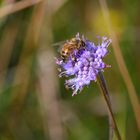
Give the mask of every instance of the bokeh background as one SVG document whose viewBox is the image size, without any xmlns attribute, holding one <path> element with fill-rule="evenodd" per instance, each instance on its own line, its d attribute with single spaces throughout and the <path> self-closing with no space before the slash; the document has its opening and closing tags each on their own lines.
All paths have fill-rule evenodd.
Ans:
<svg viewBox="0 0 140 140">
<path fill-rule="evenodd" d="M 140 98 L 140 26 L 140 0 L 119 0 L 115 1 L 109 0 L 0 0 L 0 140 L 108 140 L 108 118 L 106 106 L 98 85 L 93 82 L 75 97 L 71 97 L 72 91 L 65 89 L 64 84 L 64 78 L 59 79 L 54 57 L 58 57 L 58 47 L 52 44 L 74 37 L 77 32 L 86 35 L 84 36 L 97 44 L 98 36 L 109 36 L 113 41 L 109 48 L 110 53 L 104 60 L 106 63 L 111 65 L 111 68 L 106 69 L 104 74 L 110 93 L 115 119 L 123 140 L 140 140 L 140 106 L 139 102 Z M 114 140 L 117 138 L 114 136 Z"/>
</svg>

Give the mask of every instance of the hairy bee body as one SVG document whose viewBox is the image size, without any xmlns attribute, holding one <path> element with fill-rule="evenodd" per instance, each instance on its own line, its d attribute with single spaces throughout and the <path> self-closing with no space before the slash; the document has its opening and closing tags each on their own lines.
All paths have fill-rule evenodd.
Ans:
<svg viewBox="0 0 140 140">
<path fill-rule="evenodd" d="M 71 55 L 73 58 L 74 52 L 75 50 L 79 50 L 85 47 L 85 43 L 84 40 L 78 37 L 79 38 L 76 37 L 74 38 L 73 38 L 66 42 L 62 47 L 60 51 L 61 56 L 63 60 L 65 60 Z"/>
</svg>

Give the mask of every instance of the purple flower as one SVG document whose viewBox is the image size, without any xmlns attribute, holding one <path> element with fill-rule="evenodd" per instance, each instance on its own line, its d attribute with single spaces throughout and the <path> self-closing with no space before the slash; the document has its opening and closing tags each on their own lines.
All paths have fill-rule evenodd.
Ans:
<svg viewBox="0 0 140 140">
<path fill-rule="evenodd" d="M 80 38 L 79 34 L 77 34 L 75 38 L 80 39 L 84 41 L 85 45 L 85 47 L 75 50 L 75 51 L 73 54 L 69 55 L 67 59 L 65 60 L 61 58 L 57 58 L 56 62 L 60 67 L 61 72 L 59 75 L 60 77 L 64 76 L 68 78 L 70 78 L 65 81 L 65 84 L 67 88 L 71 88 L 73 91 L 73 92 L 72 96 L 76 95 L 78 92 L 82 90 L 84 86 L 89 85 L 91 81 L 96 81 L 96 77 L 99 71 L 103 71 L 104 69 L 105 68 L 110 66 L 108 65 L 106 65 L 103 61 L 102 59 L 105 57 L 108 52 L 107 48 L 111 42 L 111 39 L 108 39 L 105 37 L 102 38 L 102 42 L 97 45 L 96 45 L 92 42 L 83 38 Z"/>
</svg>

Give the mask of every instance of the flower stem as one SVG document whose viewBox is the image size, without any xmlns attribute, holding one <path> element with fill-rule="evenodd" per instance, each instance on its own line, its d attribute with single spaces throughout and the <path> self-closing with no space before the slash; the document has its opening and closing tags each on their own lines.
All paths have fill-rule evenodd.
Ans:
<svg viewBox="0 0 140 140">
<path fill-rule="evenodd" d="M 97 80 L 103 94 L 105 101 L 107 105 L 108 112 L 109 118 L 109 140 L 112 140 L 113 135 L 113 131 L 115 131 L 116 137 L 117 135 L 118 140 L 121 140 L 121 137 L 117 126 L 116 123 L 113 113 L 111 106 L 110 98 L 108 89 L 107 88 L 106 82 L 104 77 L 101 71 L 98 73 Z"/>
</svg>

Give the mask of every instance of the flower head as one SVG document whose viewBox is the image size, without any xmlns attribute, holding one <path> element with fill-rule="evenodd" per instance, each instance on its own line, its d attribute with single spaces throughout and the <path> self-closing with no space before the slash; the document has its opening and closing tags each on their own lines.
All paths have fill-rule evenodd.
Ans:
<svg viewBox="0 0 140 140">
<path fill-rule="evenodd" d="M 61 71 L 59 75 L 60 77 L 64 76 L 68 78 L 65 82 L 65 84 L 67 88 L 71 88 L 73 91 L 73 92 L 72 96 L 76 95 L 78 92 L 82 90 L 84 86 L 89 85 L 91 81 L 96 81 L 96 78 L 99 71 L 103 71 L 104 69 L 105 68 L 109 66 L 110 65 L 106 65 L 103 61 L 104 56 L 105 57 L 108 52 L 107 48 L 111 42 L 111 39 L 107 39 L 106 37 L 103 37 L 101 43 L 98 43 L 98 45 L 96 45 L 92 42 L 83 38 L 84 37 L 80 38 L 79 34 L 77 34 L 75 38 L 80 39 L 85 43 L 84 46 L 85 47 L 81 47 L 72 51 L 71 52 L 71 53 L 65 60 L 61 58 L 56 59 L 56 63 L 60 66 L 60 69 Z"/>
</svg>

